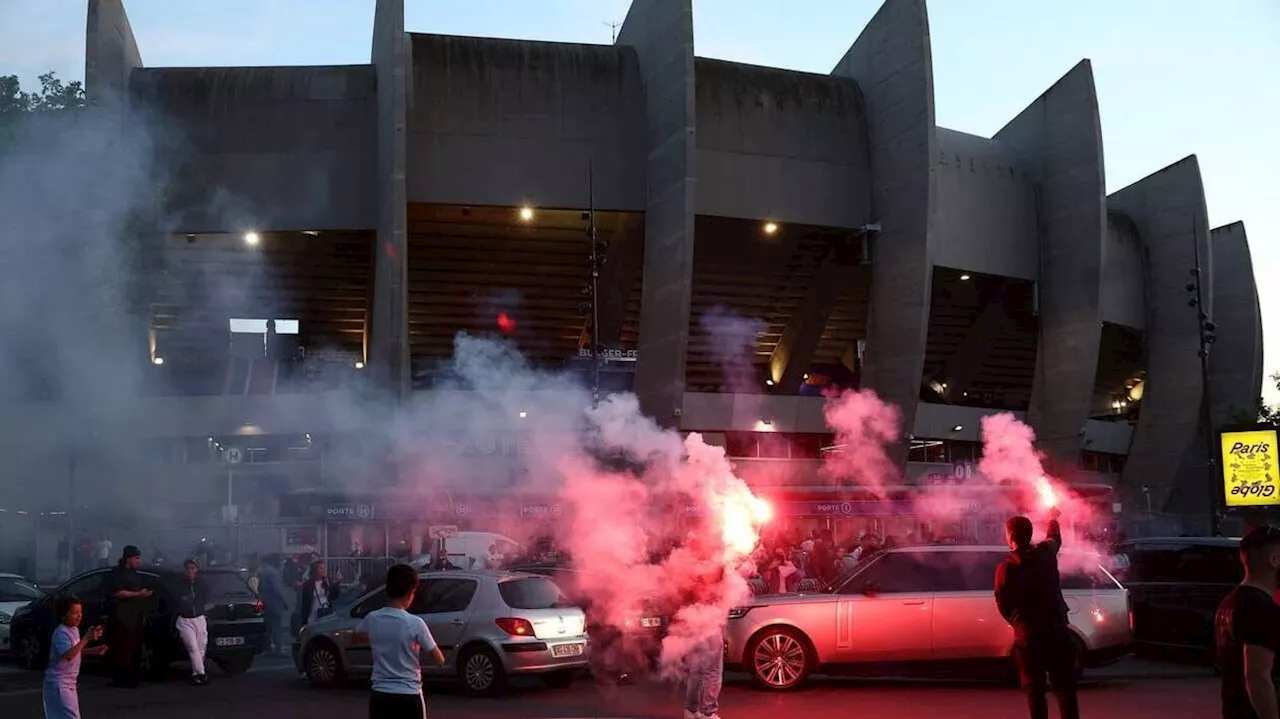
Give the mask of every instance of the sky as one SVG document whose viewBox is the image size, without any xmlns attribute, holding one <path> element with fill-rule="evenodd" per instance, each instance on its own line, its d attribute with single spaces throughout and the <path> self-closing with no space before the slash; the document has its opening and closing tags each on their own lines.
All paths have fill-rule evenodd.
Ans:
<svg viewBox="0 0 1280 719">
<path fill-rule="evenodd" d="M 1274 156 L 1273 129 L 1280 114 L 1280 0 L 1041 0 L 933 0 L 928 4 L 938 125 L 990 137 L 1081 59 L 1091 58 L 1099 96 L 1108 192 L 1113 192 L 1188 155 L 1198 154 L 1212 227 L 1243 219 L 1247 228 L 1264 316 L 1265 372 L 1280 370 L 1280 319 L 1280 290 L 1280 283 L 1269 281 L 1280 267 L 1280 164 Z M 231 66 L 369 63 L 374 0 L 124 0 L 144 63 L 150 66 Z M 828 73 L 879 7 L 879 0 L 694 0 L 695 50 L 699 56 L 820 73 Z M 623 21 L 630 0 L 406 0 L 406 31 L 609 44 L 612 24 Z M 65 79 L 83 79 L 86 0 L 0 0 L 0 75 L 15 74 L 32 87 L 38 74 L 52 69 Z M 1268 399 L 1280 399 L 1280 394 L 1267 385 Z"/>
</svg>

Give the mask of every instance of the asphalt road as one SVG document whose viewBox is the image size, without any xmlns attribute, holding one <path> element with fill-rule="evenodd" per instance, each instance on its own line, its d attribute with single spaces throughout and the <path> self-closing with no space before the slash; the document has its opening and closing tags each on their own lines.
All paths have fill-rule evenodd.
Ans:
<svg viewBox="0 0 1280 719">
<path fill-rule="evenodd" d="M 211 686 L 188 687 L 178 665 L 168 682 L 146 684 L 135 690 L 110 689 L 104 676 L 89 673 L 81 677 L 81 708 L 86 719 L 170 719 L 227 719 L 251 716 L 318 719 L 364 717 L 367 711 L 367 688 L 356 687 L 316 692 L 305 685 L 286 661 L 260 661 L 246 676 L 227 677 L 213 670 Z M 902 719 L 947 717 L 993 719 L 1026 717 L 1024 697 L 1014 689 L 989 684 L 897 681 L 817 680 L 811 689 L 784 695 L 756 692 L 741 678 L 730 676 L 723 694 L 721 714 L 727 719 L 776 719 L 783 712 L 793 716 L 860 716 Z M 502 700 L 468 699 L 446 683 L 428 685 L 428 715 L 434 719 L 545 719 L 578 717 L 675 718 L 682 716 L 682 694 L 665 684 L 601 689 L 584 680 L 565 690 L 547 690 L 535 682 L 523 683 Z M 1204 669 L 1132 660 L 1093 674 L 1081 697 L 1082 715 L 1095 719 L 1146 717 L 1202 719 L 1218 715 L 1218 681 Z M 0 665 L 0 702 L 6 718 L 42 717 L 39 674 L 25 672 L 11 665 Z"/>
</svg>

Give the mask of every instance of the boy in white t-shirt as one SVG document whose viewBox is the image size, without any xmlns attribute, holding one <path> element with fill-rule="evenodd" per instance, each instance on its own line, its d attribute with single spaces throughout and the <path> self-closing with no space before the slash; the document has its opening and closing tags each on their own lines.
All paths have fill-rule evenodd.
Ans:
<svg viewBox="0 0 1280 719">
<path fill-rule="evenodd" d="M 373 655 L 372 690 L 369 707 L 369 719 L 425 719 L 426 713 L 422 687 L 420 653 L 429 651 L 436 665 L 443 665 L 445 659 L 424 621 L 406 610 L 412 603 L 418 584 L 418 572 L 410 565 L 398 564 L 387 571 L 386 590 L 388 605 L 365 616 L 356 629 L 356 641 L 369 641 Z"/>
</svg>

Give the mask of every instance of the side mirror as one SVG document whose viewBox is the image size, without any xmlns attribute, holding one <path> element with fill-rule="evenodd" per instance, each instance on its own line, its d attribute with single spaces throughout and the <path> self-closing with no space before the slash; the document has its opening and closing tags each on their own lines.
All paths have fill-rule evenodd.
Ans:
<svg viewBox="0 0 1280 719">
<path fill-rule="evenodd" d="M 875 580 L 867 580 L 862 587 L 862 593 L 866 596 L 873 597 L 879 594 L 880 586 Z"/>
</svg>

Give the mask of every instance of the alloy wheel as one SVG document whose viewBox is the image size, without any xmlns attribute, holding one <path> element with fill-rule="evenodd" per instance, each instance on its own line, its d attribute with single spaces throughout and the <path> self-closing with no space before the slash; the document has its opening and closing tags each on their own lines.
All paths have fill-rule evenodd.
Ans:
<svg viewBox="0 0 1280 719">
<path fill-rule="evenodd" d="M 762 638 L 756 646 L 753 653 L 752 662 L 755 672 L 760 681 L 771 688 L 781 689 L 790 688 L 800 681 L 806 670 L 807 659 L 805 649 L 797 638 L 788 633 L 779 632 L 769 634 Z"/>
<path fill-rule="evenodd" d="M 313 684 L 324 685 L 334 682 L 337 676 L 337 658 L 332 650 L 324 646 L 317 646 L 309 650 L 306 666 L 307 677 Z"/>
<path fill-rule="evenodd" d="M 495 676 L 495 669 L 491 659 L 485 652 L 475 652 L 469 656 L 464 666 L 464 679 L 469 688 L 478 692 L 485 692 L 492 686 Z"/>
</svg>

